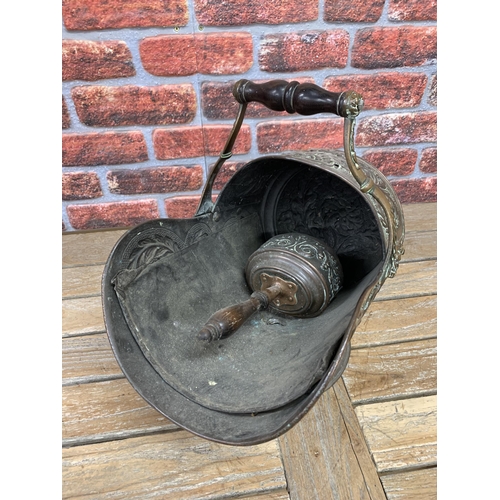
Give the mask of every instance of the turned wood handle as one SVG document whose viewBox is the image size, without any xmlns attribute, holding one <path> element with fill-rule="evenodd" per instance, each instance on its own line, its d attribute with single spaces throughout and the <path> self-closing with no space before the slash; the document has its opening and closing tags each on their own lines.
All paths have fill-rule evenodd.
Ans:
<svg viewBox="0 0 500 500">
<path fill-rule="evenodd" d="M 357 115 L 362 109 L 363 101 L 360 95 L 352 91 L 347 91 L 338 93 L 328 91 L 312 83 L 300 83 L 296 81 L 288 82 L 284 80 L 274 80 L 260 84 L 255 83 L 242 78 L 233 86 L 233 95 L 240 104 L 258 102 L 275 111 L 286 111 L 290 113 L 297 113 L 303 115 L 311 115 L 324 112 L 333 113 L 342 117 Z M 353 109 L 353 101 L 355 101 L 355 105 Z"/>
<path fill-rule="evenodd" d="M 198 333 L 197 338 L 200 340 L 209 342 L 225 338 L 234 333 L 256 310 L 266 309 L 271 301 L 275 299 L 282 291 L 280 284 L 275 284 L 264 290 L 253 292 L 249 299 L 241 303 L 237 304 L 221 309 L 214 313 Z"/>
</svg>

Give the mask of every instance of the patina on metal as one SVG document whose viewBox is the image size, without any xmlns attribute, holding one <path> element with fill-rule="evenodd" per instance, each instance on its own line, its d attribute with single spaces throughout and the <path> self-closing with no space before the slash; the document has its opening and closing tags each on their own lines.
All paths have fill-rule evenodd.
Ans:
<svg viewBox="0 0 500 500">
<path fill-rule="evenodd" d="M 254 292 L 249 299 L 241 303 L 229 306 L 214 313 L 198 334 L 198 340 L 211 341 L 226 338 L 237 330 L 255 311 L 270 308 L 278 312 L 297 317 L 313 317 L 319 315 L 331 302 L 342 286 L 343 275 L 340 262 L 331 249 L 314 237 L 298 233 L 277 235 L 270 239 L 251 255 L 246 266 L 246 281 Z"/>
<path fill-rule="evenodd" d="M 390 183 L 377 169 L 356 155 L 354 148 L 355 120 L 364 102 L 357 92 L 329 92 L 315 85 L 275 80 L 261 85 L 242 79 L 233 87 L 233 94 L 240 106 L 232 132 L 208 179 L 195 217 L 188 219 L 158 219 L 144 223 L 124 234 L 110 254 L 103 273 L 102 292 L 106 328 L 116 358 L 128 380 L 145 400 L 175 423 L 207 439 L 234 445 L 251 445 L 278 437 L 303 418 L 324 391 L 338 379 L 348 363 L 351 336 L 385 280 L 395 275 L 403 251 L 404 223 L 402 208 Z M 344 118 L 344 151 L 317 150 L 268 155 L 253 159 L 236 172 L 213 203 L 213 183 L 225 160 L 230 157 L 249 102 L 258 102 L 274 110 L 305 115 L 332 113 Z M 229 314 L 227 324 L 221 330 L 204 328 L 211 316 L 234 306 L 239 310 Z"/>
</svg>

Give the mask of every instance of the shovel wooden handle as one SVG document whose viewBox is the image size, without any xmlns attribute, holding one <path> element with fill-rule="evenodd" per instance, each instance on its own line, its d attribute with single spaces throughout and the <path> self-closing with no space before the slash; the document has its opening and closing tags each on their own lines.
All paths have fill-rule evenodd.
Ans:
<svg viewBox="0 0 500 500">
<path fill-rule="evenodd" d="M 266 309 L 271 301 L 272 301 L 282 293 L 282 287 L 278 282 L 272 286 L 266 289 L 252 293 L 249 299 L 241 303 L 224 308 L 214 313 L 198 333 L 197 339 L 208 342 L 225 338 L 234 333 L 256 310 Z"/>
</svg>

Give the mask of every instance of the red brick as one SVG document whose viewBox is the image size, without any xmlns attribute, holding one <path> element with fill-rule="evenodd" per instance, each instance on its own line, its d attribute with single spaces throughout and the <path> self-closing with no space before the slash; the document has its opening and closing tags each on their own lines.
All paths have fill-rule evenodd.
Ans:
<svg viewBox="0 0 500 500">
<path fill-rule="evenodd" d="M 281 0 L 269 0 L 265 2 L 258 0 L 232 0 L 228 2 L 222 2 L 218 0 L 195 0 L 195 14 L 199 23 L 206 26 L 233 26 L 253 24 L 273 24 L 296 23 L 316 20 L 318 16 L 318 0 L 289 0 L 285 2 Z"/>
<path fill-rule="evenodd" d="M 152 87 L 142 87 L 129 85 L 120 87 L 96 86 L 77 86 L 72 89 L 72 95 L 79 118 L 85 125 L 102 127 L 132 125 L 162 125 L 184 123 L 191 122 L 195 115 L 197 106 L 195 92 L 192 84 L 175 84 Z"/>
<path fill-rule="evenodd" d="M 197 73 L 197 55 L 195 39 L 194 35 L 190 34 L 184 35 L 173 35 L 159 36 L 143 39 L 139 46 L 141 60 L 145 70 L 154 75 L 161 76 L 185 76 Z"/>
<path fill-rule="evenodd" d="M 197 54 L 198 72 L 204 74 L 237 74 L 246 72 L 253 66 L 253 43 L 251 33 L 212 33 L 204 35 L 195 35 Z"/>
<path fill-rule="evenodd" d="M 422 73 L 400 73 L 392 72 L 390 73 L 379 73 L 372 75 L 350 75 L 329 77 L 325 79 L 323 86 L 328 90 L 334 92 L 338 92 L 348 90 L 354 90 L 358 92 L 364 97 L 365 109 L 406 108 L 419 106 L 426 88 L 427 82 L 427 76 Z"/>
<path fill-rule="evenodd" d="M 431 85 L 429 93 L 428 103 L 433 106 L 437 106 L 437 75 L 433 75 L 431 82 Z"/>
<path fill-rule="evenodd" d="M 153 142 L 156 158 L 160 160 L 184 158 L 191 158 L 204 156 L 204 144 L 202 127 L 194 126 L 196 127 L 180 127 L 165 129 L 156 129 L 153 133 Z"/>
<path fill-rule="evenodd" d="M 343 142 L 343 119 L 317 119 L 315 120 L 303 120 L 275 121 L 260 123 L 257 127 L 257 140 L 259 152 L 264 153 L 271 153 L 292 150 L 325 149 L 336 149 L 342 146 Z"/>
<path fill-rule="evenodd" d="M 201 105 L 206 118 L 215 120 L 224 119 L 235 119 L 238 111 L 238 104 L 232 94 L 232 89 L 237 80 L 229 82 L 203 82 L 201 89 Z M 260 117 L 258 118 L 270 117 L 289 116 L 287 112 L 277 112 L 269 109 L 263 105 L 258 103 L 249 103 L 245 116 L 249 118 Z M 303 77 L 295 79 L 301 83 L 307 82 L 314 83 L 313 78 Z M 256 83 L 262 83 L 265 81 L 255 80 Z"/>
<path fill-rule="evenodd" d="M 249 70 L 253 64 L 253 41 L 250 33 L 212 33 L 208 34 L 184 35 L 170 35 L 144 39 L 140 45 L 140 53 L 144 68 L 151 74 L 159 76 L 185 76 L 197 73 L 206 74 L 236 74 L 243 73 Z"/>
<path fill-rule="evenodd" d="M 62 96 L 62 129 L 66 129 L 70 127 L 71 125 L 71 121 L 69 113 L 66 102 L 64 98 L 64 96 Z"/>
<path fill-rule="evenodd" d="M 72 172 L 63 174 L 62 179 L 62 200 L 72 200 L 93 199 L 103 196 L 99 179 L 95 172 Z"/>
<path fill-rule="evenodd" d="M 421 172 L 429 173 L 433 173 L 437 172 L 437 148 L 428 148 L 423 150 L 419 166 Z"/>
<path fill-rule="evenodd" d="M 410 175 L 414 170 L 416 163 L 418 154 L 415 149 L 381 149 L 379 150 L 370 150 L 363 153 L 362 157 L 367 161 L 380 170 L 384 175 L 403 176 Z"/>
<path fill-rule="evenodd" d="M 232 128 L 232 125 L 207 125 L 203 127 L 181 127 L 165 129 L 158 129 L 153 132 L 153 141 L 156 157 L 161 160 L 183 158 L 189 158 L 203 156 L 216 156 L 220 154 L 226 143 Z M 233 154 L 243 154 L 249 152 L 251 145 L 251 135 L 249 125 L 242 125 L 236 141 L 233 147 Z"/>
<path fill-rule="evenodd" d="M 94 81 L 102 79 L 126 77 L 135 75 L 135 69 L 133 65 L 131 53 L 126 43 L 122 41 L 111 41 L 99 42 L 83 40 L 62 40 L 62 75 L 63 81 L 76 80 Z"/>
<path fill-rule="evenodd" d="M 107 173 L 107 177 L 109 188 L 111 193 L 128 195 L 133 194 L 181 192 L 197 190 L 202 187 L 203 179 L 203 170 L 201 166 L 188 167 L 180 166 L 162 167 L 138 169 L 129 170 L 131 169 L 112 170 Z"/>
<path fill-rule="evenodd" d="M 361 119 L 358 126 L 356 140 L 356 144 L 360 146 L 376 146 L 400 144 L 407 144 L 423 142 L 436 142 L 437 136 L 437 119 L 436 112 L 422 112 L 418 113 L 410 113 L 388 114 Z"/>
<path fill-rule="evenodd" d="M 437 34 L 436 27 L 406 26 L 398 27 L 379 27 L 362 29 L 356 33 L 351 57 L 351 66 L 368 69 L 401 67 L 406 66 L 420 66 L 434 62 L 437 56 Z"/>
<path fill-rule="evenodd" d="M 401 203 L 410 203 L 433 202 L 437 201 L 437 177 L 427 177 L 425 178 L 397 180 L 390 181 L 395 190 Z"/>
<path fill-rule="evenodd" d="M 388 19 L 391 21 L 422 21 L 437 20 L 437 0 L 390 0 L 388 12 Z"/>
<path fill-rule="evenodd" d="M 131 227 L 146 221 L 159 218 L 158 206 L 156 200 L 135 200 L 137 201 L 95 204 L 71 205 L 67 206 L 67 213 L 71 224 L 74 229 L 81 230 L 120 227 Z"/>
<path fill-rule="evenodd" d="M 201 196 L 184 196 L 172 198 L 165 200 L 165 210 L 169 218 L 174 218 L 179 219 L 190 218 L 194 217 L 197 208 L 201 198 Z"/>
<path fill-rule="evenodd" d="M 151 27 L 186 26 L 188 19 L 187 0 L 170 0 L 166 2 L 162 0 L 78 0 L 63 0 L 62 7 L 63 20 L 67 30 L 94 30 L 128 28 Z"/>
<path fill-rule="evenodd" d="M 225 162 L 222 167 L 217 176 L 214 183 L 213 188 L 216 191 L 222 190 L 223 188 L 236 172 L 246 164 L 245 162 Z"/>
<path fill-rule="evenodd" d="M 325 31 L 306 31 L 295 33 L 270 34 L 263 37 L 259 51 L 259 64 L 261 70 L 271 72 L 283 72 L 311 70 L 331 67 L 336 68 L 346 67 L 349 47 L 349 35 L 347 31 L 341 29 Z"/>
<path fill-rule="evenodd" d="M 325 0 L 324 20 L 328 22 L 357 22 L 374 23 L 380 18 L 384 5 L 385 0 L 374 0 L 370 2 L 366 2 L 366 0 Z"/>
<path fill-rule="evenodd" d="M 113 132 L 82 134 L 63 134 L 62 141 L 62 160 L 63 166 L 84 166 L 109 165 L 144 162 L 148 159 L 147 149 L 143 134 L 138 131 L 133 131 L 129 132 L 121 132 L 117 133 Z"/>
</svg>

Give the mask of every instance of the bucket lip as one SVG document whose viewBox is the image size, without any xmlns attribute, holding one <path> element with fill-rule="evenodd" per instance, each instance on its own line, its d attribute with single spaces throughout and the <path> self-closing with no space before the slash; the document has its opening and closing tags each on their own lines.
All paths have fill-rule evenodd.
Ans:
<svg viewBox="0 0 500 500">
<path fill-rule="evenodd" d="M 265 154 L 250 160 L 238 170 L 234 174 L 221 191 L 219 195 L 223 192 L 232 181 L 235 176 L 244 169 L 251 168 L 262 161 L 275 160 L 288 160 L 298 164 L 303 164 L 324 170 L 336 176 L 340 177 L 361 193 L 361 191 L 358 183 L 347 167 L 341 164 L 346 161 L 343 149 L 336 149 L 332 150 L 322 149 L 311 149 L 300 151 L 288 151 L 276 153 Z M 338 164 L 331 160 L 335 157 L 342 161 Z M 358 159 L 363 166 L 368 165 L 364 160 Z"/>
</svg>

